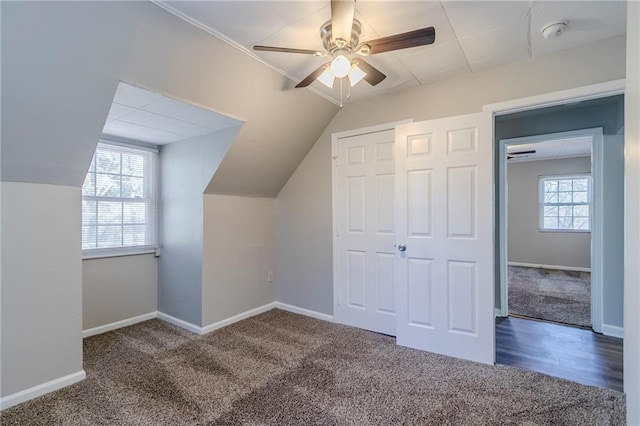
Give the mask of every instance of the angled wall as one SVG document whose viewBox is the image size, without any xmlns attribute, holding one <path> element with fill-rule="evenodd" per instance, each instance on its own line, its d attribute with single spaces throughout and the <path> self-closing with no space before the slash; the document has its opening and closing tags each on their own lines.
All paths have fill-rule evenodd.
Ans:
<svg viewBox="0 0 640 426">
<path fill-rule="evenodd" d="M 240 127 L 240 122 L 237 127 L 233 127 L 199 137 L 162 146 L 160 153 L 160 175 L 161 179 L 160 218 L 161 256 L 159 260 L 158 310 L 174 317 L 198 326 L 202 326 L 203 238 L 204 227 L 203 204 L 204 190 L 236 137 Z"/>
</svg>

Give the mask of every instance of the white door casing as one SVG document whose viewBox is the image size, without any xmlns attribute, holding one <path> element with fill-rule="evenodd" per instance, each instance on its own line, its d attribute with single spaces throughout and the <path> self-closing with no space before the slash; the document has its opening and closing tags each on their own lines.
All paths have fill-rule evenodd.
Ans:
<svg viewBox="0 0 640 426">
<path fill-rule="evenodd" d="M 336 182 L 334 189 L 336 196 L 334 207 L 336 220 L 336 277 L 338 281 L 336 307 L 338 322 L 395 336 L 396 323 L 395 312 L 394 268 L 395 254 L 394 246 L 396 222 L 394 216 L 395 166 L 394 144 L 395 133 L 392 127 L 385 130 L 340 138 L 337 139 Z"/>
<path fill-rule="evenodd" d="M 494 262 L 492 140 L 486 120 L 480 113 L 401 125 L 396 128 L 396 214 L 397 220 L 396 241 L 407 248 L 396 257 L 397 343 L 401 345 L 490 364 L 494 364 Z"/>
</svg>

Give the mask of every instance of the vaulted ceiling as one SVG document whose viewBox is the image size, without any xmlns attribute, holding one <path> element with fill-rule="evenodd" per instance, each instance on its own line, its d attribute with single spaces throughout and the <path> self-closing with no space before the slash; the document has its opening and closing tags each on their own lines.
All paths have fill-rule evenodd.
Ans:
<svg viewBox="0 0 640 426">
<path fill-rule="evenodd" d="M 377 1 L 357 0 L 355 17 L 363 24 L 360 40 L 364 41 L 434 25 L 436 32 L 436 42 L 432 45 L 378 54 L 366 60 L 389 76 L 383 82 L 373 88 L 363 81 L 351 89 L 351 99 L 356 100 L 399 89 L 428 84 L 460 75 L 477 72 L 512 62 L 525 60 L 549 53 L 579 46 L 623 34 L 626 30 L 626 2 L 613 0 L 599 1 L 554 1 L 532 0 L 500 1 Z M 189 22 L 226 40 L 248 54 L 264 62 L 297 83 L 325 62 L 326 58 L 295 54 L 253 51 L 252 46 L 257 44 L 318 50 L 324 50 L 319 33 L 320 27 L 331 17 L 330 0 L 292 1 L 174 1 L 156 0 L 155 3 Z M 567 31 L 557 38 L 545 39 L 540 30 L 543 25 L 556 20 L 567 20 Z M 338 103 L 340 99 L 340 85 L 336 83 L 332 90 L 315 81 L 310 89 Z M 345 98 L 349 84 L 344 84 Z"/>
</svg>

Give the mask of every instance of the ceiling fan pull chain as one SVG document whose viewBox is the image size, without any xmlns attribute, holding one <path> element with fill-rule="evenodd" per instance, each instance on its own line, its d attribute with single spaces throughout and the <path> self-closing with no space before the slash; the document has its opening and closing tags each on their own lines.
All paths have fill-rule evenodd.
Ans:
<svg viewBox="0 0 640 426">
<path fill-rule="evenodd" d="M 344 78 L 340 78 L 339 80 L 340 84 L 340 109 L 344 108 L 343 107 L 343 82 Z"/>
</svg>

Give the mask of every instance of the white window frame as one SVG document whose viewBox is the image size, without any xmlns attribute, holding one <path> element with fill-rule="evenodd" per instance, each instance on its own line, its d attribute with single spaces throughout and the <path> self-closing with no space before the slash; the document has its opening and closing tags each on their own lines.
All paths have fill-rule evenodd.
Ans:
<svg viewBox="0 0 640 426">
<path fill-rule="evenodd" d="M 538 227 L 540 232 L 563 233 L 590 233 L 593 226 L 593 181 L 590 173 L 583 173 L 581 174 L 539 176 L 538 189 L 538 195 L 539 199 L 538 206 Z M 584 179 L 587 178 L 588 182 L 587 194 L 588 200 L 586 203 L 544 203 L 544 182 L 550 180 Z M 564 206 L 577 206 L 584 205 L 588 207 L 588 217 L 589 229 L 561 229 L 545 228 L 544 223 L 544 210 L 546 206 L 555 206 L 559 207 Z"/>
<path fill-rule="evenodd" d="M 158 204 L 159 200 L 159 165 L 158 148 L 154 146 L 140 145 L 133 143 L 128 143 L 104 139 L 100 139 L 95 151 L 101 146 L 110 146 L 116 148 L 123 148 L 136 151 L 145 151 L 151 154 L 152 163 L 148 170 L 149 174 L 150 192 L 148 199 L 150 199 L 152 208 L 147 213 L 147 217 L 145 221 L 147 225 L 147 233 L 152 236 L 151 240 L 147 244 L 141 245 L 118 247 L 100 248 L 82 249 L 82 259 L 89 259 L 124 256 L 153 253 L 157 253 L 159 246 L 158 238 L 159 220 Z M 122 201 L 123 197 L 110 197 L 88 196 L 82 195 L 82 200 Z"/>
</svg>

